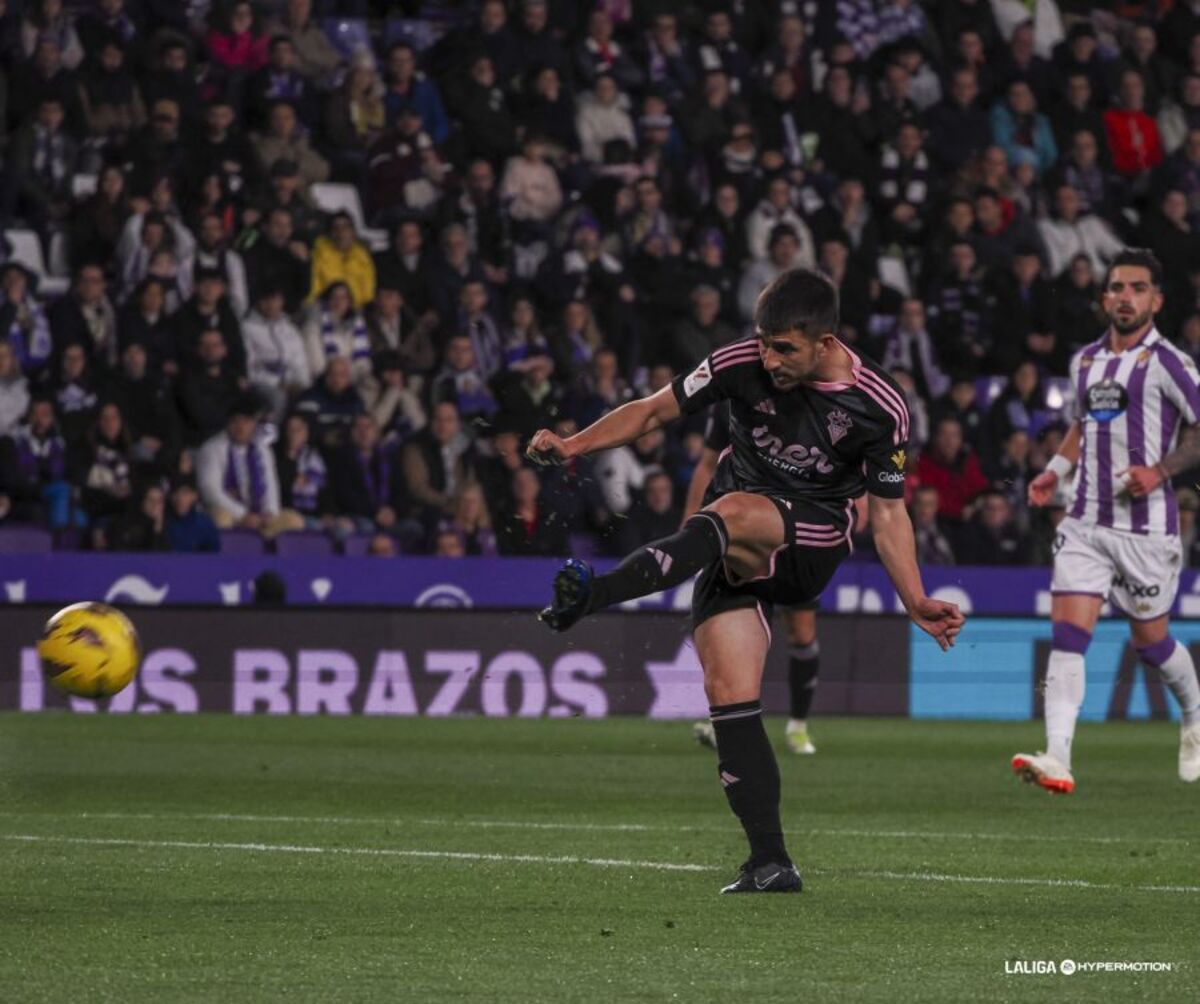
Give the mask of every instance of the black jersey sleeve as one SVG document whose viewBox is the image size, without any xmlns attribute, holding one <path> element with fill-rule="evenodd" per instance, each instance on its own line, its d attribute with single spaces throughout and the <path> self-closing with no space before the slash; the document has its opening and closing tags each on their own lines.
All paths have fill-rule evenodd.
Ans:
<svg viewBox="0 0 1200 1004">
<path fill-rule="evenodd" d="M 889 398 L 887 409 L 875 435 L 864 446 L 864 457 L 863 470 L 867 491 L 875 496 L 891 499 L 903 498 L 904 494 L 907 453 L 908 412 L 898 394 L 896 399 Z"/>
<path fill-rule="evenodd" d="M 730 445 L 731 440 L 729 430 L 730 416 L 728 403 L 721 403 L 710 408 L 707 418 L 704 433 L 704 442 L 705 448 L 720 454 Z"/>
<path fill-rule="evenodd" d="M 757 379 L 761 366 L 757 340 L 752 338 L 737 341 L 716 350 L 689 373 L 677 376 L 671 384 L 681 411 L 684 415 L 694 414 L 718 402 L 738 396 L 738 389 Z"/>
</svg>

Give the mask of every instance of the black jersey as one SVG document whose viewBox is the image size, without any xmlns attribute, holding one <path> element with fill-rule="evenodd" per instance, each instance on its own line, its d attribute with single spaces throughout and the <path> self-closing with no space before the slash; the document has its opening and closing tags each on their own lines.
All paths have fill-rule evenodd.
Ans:
<svg viewBox="0 0 1200 1004">
<path fill-rule="evenodd" d="M 847 348 L 853 362 L 854 380 L 840 384 L 802 384 L 785 391 L 777 389 L 762 365 L 757 339 L 748 337 L 716 350 L 689 374 L 676 377 L 672 388 L 683 414 L 691 414 L 722 401 L 728 401 L 728 447 L 722 450 L 712 487 L 717 495 L 740 491 L 798 500 L 828 516 L 837 527 L 845 528 L 851 518 L 849 501 L 867 492 L 886 498 L 903 497 L 909 419 L 902 392 L 880 367 Z M 718 430 L 710 428 L 709 444 L 719 443 Z M 719 421 L 720 409 L 713 408 L 714 421 Z"/>
</svg>

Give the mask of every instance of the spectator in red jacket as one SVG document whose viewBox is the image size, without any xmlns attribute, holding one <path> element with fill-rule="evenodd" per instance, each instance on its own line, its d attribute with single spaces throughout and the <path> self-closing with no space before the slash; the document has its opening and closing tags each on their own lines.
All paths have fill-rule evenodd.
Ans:
<svg viewBox="0 0 1200 1004">
<path fill-rule="evenodd" d="M 206 41 L 212 60 L 229 71 L 240 70 L 250 73 L 260 69 L 268 63 L 269 36 L 262 32 L 257 23 L 253 7 L 247 0 L 241 0 L 229 6 L 227 17 L 218 20 L 207 36 Z"/>
<path fill-rule="evenodd" d="M 917 480 L 920 487 L 934 486 L 939 492 L 939 517 L 959 524 L 967 516 L 972 501 L 989 487 L 989 482 L 982 469 L 978 457 L 972 449 L 964 445 L 962 427 L 956 418 L 945 416 L 938 421 L 928 448 L 920 456 L 917 466 Z"/>
<path fill-rule="evenodd" d="M 1133 178 L 1157 167 L 1165 159 L 1156 120 L 1144 111 L 1145 85 L 1140 73 L 1131 69 L 1123 72 L 1120 79 L 1119 96 L 1120 106 L 1107 109 L 1103 114 L 1113 165 L 1120 174 Z"/>
</svg>

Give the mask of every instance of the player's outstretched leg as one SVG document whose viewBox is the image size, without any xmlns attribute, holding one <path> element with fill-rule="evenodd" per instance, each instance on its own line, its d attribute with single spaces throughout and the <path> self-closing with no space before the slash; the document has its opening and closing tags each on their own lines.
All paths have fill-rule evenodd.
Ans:
<svg viewBox="0 0 1200 1004">
<path fill-rule="evenodd" d="M 1044 701 L 1047 748 L 1045 753 L 1016 755 L 1012 761 L 1012 769 L 1025 780 L 1057 794 L 1070 794 L 1076 785 L 1071 770 L 1071 757 L 1073 736 L 1085 689 L 1084 655 L 1090 643 L 1091 632 L 1066 621 L 1056 621 L 1052 627 L 1052 645 L 1046 677 Z"/>
<path fill-rule="evenodd" d="M 709 564 L 721 558 L 728 548 L 729 534 L 721 515 L 708 509 L 691 516 L 677 533 L 651 543 L 631 553 L 611 572 L 594 577 L 588 564 L 577 559 L 569 559 L 556 576 L 554 587 L 554 602 L 542 611 L 539 618 L 555 631 L 564 631 L 589 613 L 681 584 Z"/>
<path fill-rule="evenodd" d="M 801 891 L 802 881 L 786 850 L 780 815 L 780 777 L 777 763 L 765 729 L 758 693 L 768 642 L 755 608 L 725 611 L 703 622 L 696 631 L 696 646 L 705 670 L 705 682 L 718 752 L 718 774 L 730 807 L 741 823 L 750 847 L 750 854 L 734 882 L 722 889 L 722 893 Z"/>
<path fill-rule="evenodd" d="M 1137 648 L 1138 654 L 1147 666 L 1157 668 L 1180 704 L 1181 714 L 1181 734 L 1178 765 L 1179 778 L 1187 783 L 1200 779 L 1200 686 L 1190 651 L 1168 635 L 1160 641 Z"/>
</svg>

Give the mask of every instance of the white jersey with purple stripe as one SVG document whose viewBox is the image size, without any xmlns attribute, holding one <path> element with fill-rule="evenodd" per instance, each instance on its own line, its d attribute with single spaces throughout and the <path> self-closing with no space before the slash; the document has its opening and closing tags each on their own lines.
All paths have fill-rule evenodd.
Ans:
<svg viewBox="0 0 1200 1004">
<path fill-rule="evenodd" d="M 784 391 L 776 387 L 763 367 L 757 339 L 749 337 L 717 349 L 694 370 L 675 379 L 673 388 L 682 412 L 690 415 L 721 401 L 729 401 L 729 446 L 723 452 L 710 490 L 718 495 L 738 490 L 791 500 L 798 537 L 815 544 L 819 536 L 842 541 L 851 521 L 849 500 L 868 492 L 888 498 L 903 498 L 909 419 L 902 392 L 881 367 L 846 348 L 852 362 L 852 379 L 843 383 L 808 383 Z"/>
<path fill-rule="evenodd" d="M 1151 329 L 1140 342 L 1118 354 L 1111 351 L 1109 334 L 1079 350 L 1071 360 L 1070 373 L 1075 418 L 1080 422 L 1082 436 L 1069 515 L 1085 523 L 1140 534 L 1175 534 L 1179 533 L 1178 507 L 1169 481 L 1145 497 L 1134 498 L 1125 490 L 1118 473 L 1132 466 L 1153 466 L 1174 448 L 1182 427 L 1200 422 L 1200 390 L 1196 366 L 1188 356 L 1169 343 L 1156 329 Z"/>
</svg>

